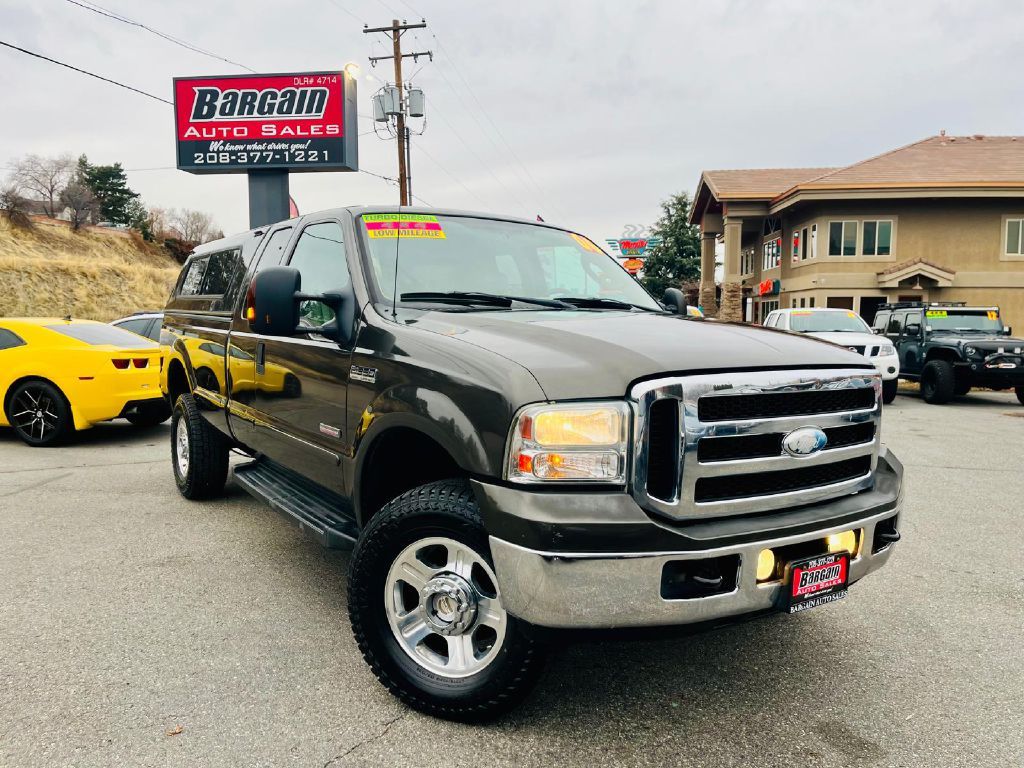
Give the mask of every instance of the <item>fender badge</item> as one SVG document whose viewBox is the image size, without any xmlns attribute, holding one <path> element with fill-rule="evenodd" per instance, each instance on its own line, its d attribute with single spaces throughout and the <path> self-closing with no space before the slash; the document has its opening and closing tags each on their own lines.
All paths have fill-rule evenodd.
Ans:
<svg viewBox="0 0 1024 768">
<path fill-rule="evenodd" d="M 323 434 L 335 438 L 341 438 L 341 431 L 340 429 L 324 423 L 319 423 L 319 431 Z"/>
<path fill-rule="evenodd" d="M 377 375 L 377 369 L 368 367 L 358 366 L 353 364 L 350 368 L 350 380 L 359 381 L 369 383 L 375 383 Z"/>
</svg>

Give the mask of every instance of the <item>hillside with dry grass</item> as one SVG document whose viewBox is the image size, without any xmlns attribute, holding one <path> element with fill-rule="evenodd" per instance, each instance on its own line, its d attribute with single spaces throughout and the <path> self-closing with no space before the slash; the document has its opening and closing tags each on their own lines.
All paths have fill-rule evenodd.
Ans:
<svg viewBox="0 0 1024 768">
<path fill-rule="evenodd" d="M 0 316 L 62 316 L 70 314 L 74 317 L 108 321 L 135 311 L 162 309 L 179 272 L 179 266 L 164 249 L 145 242 L 135 234 L 91 228 L 75 233 L 62 222 L 36 218 L 29 229 L 13 228 L 7 221 L 0 219 Z"/>
</svg>

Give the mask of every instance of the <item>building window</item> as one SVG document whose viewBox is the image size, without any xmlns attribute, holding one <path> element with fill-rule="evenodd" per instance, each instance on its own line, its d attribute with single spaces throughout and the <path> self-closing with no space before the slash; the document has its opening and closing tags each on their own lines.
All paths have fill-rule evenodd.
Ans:
<svg viewBox="0 0 1024 768">
<path fill-rule="evenodd" d="M 795 264 L 799 262 L 801 249 L 801 235 L 800 230 L 793 231 L 791 261 Z"/>
<path fill-rule="evenodd" d="M 1020 255 L 1024 254 L 1024 242 L 1022 242 L 1022 234 L 1024 234 L 1024 219 L 1006 219 L 1006 236 L 1005 240 L 1006 246 L 1005 253 L 1008 255 Z"/>
<path fill-rule="evenodd" d="M 871 220 L 863 222 L 863 233 L 862 254 L 866 256 L 885 256 L 890 255 L 893 224 L 892 220 Z"/>
<path fill-rule="evenodd" d="M 810 297 L 808 301 L 809 301 L 809 305 L 808 303 L 809 308 L 814 308 L 815 304 L 815 299 L 814 297 Z"/>
<path fill-rule="evenodd" d="M 741 255 L 741 274 L 747 275 L 753 273 L 755 268 L 755 263 L 756 249 L 752 247 L 743 251 Z"/>
<path fill-rule="evenodd" d="M 759 311 L 759 320 L 762 325 L 764 325 L 767 318 L 771 312 L 779 309 L 779 300 L 771 300 L 769 301 L 761 301 Z"/>
<path fill-rule="evenodd" d="M 834 221 L 829 224 L 829 256 L 855 256 L 857 252 L 857 239 L 858 221 Z"/>
<path fill-rule="evenodd" d="M 815 259 L 817 255 L 817 228 L 816 224 L 812 224 L 810 230 L 810 258 Z"/>
<path fill-rule="evenodd" d="M 768 270 L 776 268 L 780 265 L 782 245 L 782 237 L 775 237 L 764 242 L 762 248 L 762 270 Z"/>
</svg>

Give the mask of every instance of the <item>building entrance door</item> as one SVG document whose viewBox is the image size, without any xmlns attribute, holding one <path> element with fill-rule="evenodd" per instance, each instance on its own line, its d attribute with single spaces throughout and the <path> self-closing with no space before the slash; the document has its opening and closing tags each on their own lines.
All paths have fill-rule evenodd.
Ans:
<svg viewBox="0 0 1024 768">
<path fill-rule="evenodd" d="M 860 299 L 860 308 L 859 315 L 870 325 L 873 323 L 874 317 L 880 305 L 886 301 L 886 297 L 882 296 L 862 296 Z"/>
</svg>

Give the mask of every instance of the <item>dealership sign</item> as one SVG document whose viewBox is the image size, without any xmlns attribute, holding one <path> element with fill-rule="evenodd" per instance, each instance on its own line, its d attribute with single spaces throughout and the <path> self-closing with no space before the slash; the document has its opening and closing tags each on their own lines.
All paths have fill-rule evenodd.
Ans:
<svg viewBox="0 0 1024 768">
<path fill-rule="evenodd" d="M 314 73 L 174 78 L 174 92 L 178 168 L 193 173 L 226 173 L 265 169 L 300 171 L 331 170 L 358 170 L 355 84 L 345 72 L 318 72 Z"/>
</svg>

